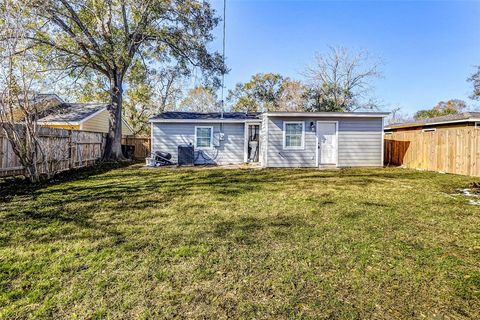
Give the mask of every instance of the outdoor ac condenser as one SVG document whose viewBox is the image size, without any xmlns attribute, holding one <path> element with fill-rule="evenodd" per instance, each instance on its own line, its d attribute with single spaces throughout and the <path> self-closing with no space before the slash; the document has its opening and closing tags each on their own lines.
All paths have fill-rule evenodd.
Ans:
<svg viewBox="0 0 480 320">
<path fill-rule="evenodd" d="M 193 145 L 189 144 L 191 145 L 179 145 L 178 148 L 178 165 L 181 166 L 193 166 L 194 164 L 194 149 Z"/>
</svg>

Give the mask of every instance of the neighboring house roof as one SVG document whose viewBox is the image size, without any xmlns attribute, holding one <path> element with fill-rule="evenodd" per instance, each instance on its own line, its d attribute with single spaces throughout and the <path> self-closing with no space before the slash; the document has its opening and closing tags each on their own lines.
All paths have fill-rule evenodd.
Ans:
<svg viewBox="0 0 480 320">
<path fill-rule="evenodd" d="M 38 122 L 44 125 L 81 125 L 86 121 L 96 116 L 106 109 L 110 105 L 103 103 L 62 103 L 43 111 Z M 122 123 L 133 133 L 133 129 L 122 116 Z"/>
<path fill-rule="evenodd" d="M 268 112 L 264 113 L 258 112 L 247 113 L 241 112 L 223 112 L 223 119 L 221 113 L 181 112 L 164 112 L 153 116 L 155 117 L 150 118 L 150 122 L 183 122 L 187 121 L 198 122 L 240 122 L 259 121 L 263 114 L 270 116 L 293 117 L 385 117 L 390 113 L 378 112 Z"/>
<path fill-rule="evenodd" d="M 78 123 L 90 118 L 96 114 L 104 110 L 109 104 L 94 103 L 90 104 L 78 103 L 62 103 L 45 111 L 42 118 L 38 122 L 59 123 Z"/>
<path fill-rule="evenodd" d="M 415 121 L 403 123 L 397 123 L 391 124 L 385 127 L 385 129 L 392 129 L 413 127 L 442 124 L 456 123 L 465 122 L 471 122 L 480 121 L 480 112 L 466 112 L 462 113 L 454 114 L 438 117 L 422 119 Z"/>
<path fill-rule="evenodd" d="M 49 101 L 54 102 L 55 100 L 57 104 L 65 103 L 65 101 L 60 97 L 56 94 L 48 93 L 44 94 L 37 94 L 34 101 L 44 102 L 45 101 Z"/>
</svg>

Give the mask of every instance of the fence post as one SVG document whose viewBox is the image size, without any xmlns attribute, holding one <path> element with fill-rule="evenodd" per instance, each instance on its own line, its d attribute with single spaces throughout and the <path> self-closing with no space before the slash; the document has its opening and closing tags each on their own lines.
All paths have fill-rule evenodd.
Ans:
<svg viewBox="0 0 480 320">
<path fill-rule="evenodd" d="M 73 168 L 73 164 L 72 149 L 72 130 L 68 130 L 68 168 L 71 169 Z"/>
</svg>

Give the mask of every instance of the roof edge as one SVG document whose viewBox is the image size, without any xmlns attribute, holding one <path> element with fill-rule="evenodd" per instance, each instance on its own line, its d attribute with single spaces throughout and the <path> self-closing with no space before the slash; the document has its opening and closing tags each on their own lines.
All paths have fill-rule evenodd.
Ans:
<svg viewBox="0 0 480 320">
<path fill-rule="evenodd" d="M 158 119 L 152 118 L 148 120 L 151 123 L 193 123 L 191 122 L 200 123 L 239 123 L 256 122 L 260 122 L 263 120 L 259 119 Z"/>
<path fill-rule="evenodd" d="M 389 115 L 389 112 L 266 112 L 265 115 L 270 116 L 294 117 L 314 116 L 315 117 L 379 117 L 383 118 Z"/>
<path fill-rule="evenodd" d="M 426 123 L 407 123 L 395 125 L 391 125 L 385 126 L 384 130 L 395 129 L 405 128 L 416 127 L 420 127 L 433 125 L 448 124 L 452 123 L 473 122 L 480 122 L 480 118 L 466 118 L 468 119 L 449 120 L 441 121 Z"/>
</svg>

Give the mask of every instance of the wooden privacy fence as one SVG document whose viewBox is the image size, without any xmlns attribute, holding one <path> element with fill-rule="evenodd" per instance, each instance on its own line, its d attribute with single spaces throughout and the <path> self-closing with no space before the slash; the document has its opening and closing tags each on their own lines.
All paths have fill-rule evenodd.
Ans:
<svg viewBox="0 0 480 320">
<path fill-rule="evenodd" d="M 45 160 L 38 164 L 39 171 L 43 173 L 52 172 L 58 172 L 90 165 L 101 159 L 107 134 L 101 133 L 41 127 L 39 130 L 39 141 Z M 24 168 L 22 167 L 18 158 L 14 153 L 11 145 L 5 136 L 4 132 L 0 129 L 0 176 L 7 176 L 20 175 L 24 173 Z"/>
<path fill-rule="evenodd" d="M 122 144 L 127 145 L 132 145 L 135 147 L 134 158 L 137 159 L 144 159 L 148 157 L 150 157 L 151 152 L 151 148 L 150 145 L 151 141 L 150 137 L 139 137 L 127 136 L 122 139 Z"/>
<path fill-rule="evenodd" d="M 438 128 L 434 131 L 422 132 L 422 130 L 418 130 L 394 132 L 385 136 L 384 160 L 386 165 L 395 165 L 418 169 L 474 176 L 480 176 L 480 130 L 473 127 L 466 127 L 462 128 Z"/>
</svg>

